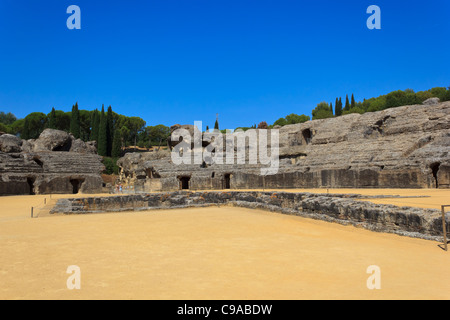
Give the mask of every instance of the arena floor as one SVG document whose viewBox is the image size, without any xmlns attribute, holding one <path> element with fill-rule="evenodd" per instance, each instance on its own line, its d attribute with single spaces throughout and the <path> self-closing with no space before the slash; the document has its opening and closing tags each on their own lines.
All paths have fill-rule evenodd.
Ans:
<svg viewBox="0 0 450 320">
<path fill-rule="evenodd" d="M 372 232 L 358 228 L 258 210 L 230 207 L 214 207 L 82 215 L 30 217 L 30 207 L 42 205 L 45 196 L 13 196 L 0 198 L 0 299 L 446 299 L 450 299 L 450 252 L 443 251 L 437 242 Z M 450 190 L 390 190 L 390 194 L 419 195 L 430 195 L 430 198 L 417 198 L 393 199 L 376 200 L 401 205 L 421 204 L 432 208 L 450 200 Z M 367 289 L 367 268 L 372 265 L 379 266 L 381 289 Z M 81 289 L 68 290 L 66 282 L 71 274 L 65 273 L 70 265 L 79 266 Z M 352 193 L 386 194 L 389 190 L 365 190 L 347 190 Z M 62 198 L 68 196 L 58 195 L 51 198 Z M 328 192 L 345 192 L 341 189 Z"/>
</svg>

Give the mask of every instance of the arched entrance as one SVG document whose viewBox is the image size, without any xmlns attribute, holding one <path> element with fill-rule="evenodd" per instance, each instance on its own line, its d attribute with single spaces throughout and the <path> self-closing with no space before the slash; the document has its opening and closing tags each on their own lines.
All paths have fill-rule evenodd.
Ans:
<svg viewBox="0 0 450 320">
<path fill-rule="evenodd" d="M 185 190 L 190 189 L 190 177 L 188 176 L 181 176 L 183 177 L 179 177 L 179 189 L 181 190 Z"/>
<path fill-rule="evenodd" d="M 231 174 L 227 173 L 229 174 L 224 174 L 224 183 L 223 188 L 226 189 L 230 189 L 231 187 Z"/>
</svg>

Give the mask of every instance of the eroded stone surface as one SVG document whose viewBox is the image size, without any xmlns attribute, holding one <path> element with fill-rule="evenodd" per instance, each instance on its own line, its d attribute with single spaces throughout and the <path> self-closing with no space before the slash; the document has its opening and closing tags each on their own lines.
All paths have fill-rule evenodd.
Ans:
<svg viewBox="0 0 450 320">
<path fill-rule="evenodd" d="M 101 192 L 103 182 L 100 175 L 104 168 L 100 158 L 96 153 L 95 144 L 74 139 L 72 135 L 58 130 L 46 129 L 37 140 L 24 140 L 7 134 L 0 136 L 0 195 L 63 193 L 90 193 Z"/>
<path fill-rule="evenodd" d="M 143 192 L 177 190 L 181 188 L 188 188 L 192 190 L 272 188 L 317 188 L 321 187 L 340 188 L 450 188 L 450 101 L 431 105 L 415 105 L 388 109 L 383 111 L 361 114 L 352 114 L 329 119 L 311 121 L 301 124 L 289 125 L 279 128 L 280 161 L 278 173 L 274 175 L 261 176 L 261 165 L 238 165 L 235 157 L 234 164 L 218 164 L 206 165 L 201 163 L 174 165 L 168 152 L 129 154 L 119 160 L 122 181 Z"/>
</svg>

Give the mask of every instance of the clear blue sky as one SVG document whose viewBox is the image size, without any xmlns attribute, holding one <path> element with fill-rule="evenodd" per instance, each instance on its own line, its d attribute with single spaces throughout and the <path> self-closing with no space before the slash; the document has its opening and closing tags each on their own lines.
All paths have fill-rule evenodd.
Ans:
<svg viewBox="0 0 450 320">
<path fill-rule="evenodd" d="M 0 0 L 0 111 L 13 112 L 19 119 L 34 111 L 49 113 L 52 107 L 66 111 L 77 101 L 81 109 L 91 110 L 111 105 L 116 112 L 130 116 L 140 116 L 150 125 L 193 124 L 196 119 L 212 127 L 218 112 L 222 129 L 255 124 L 265 120 L 270 124 L 289 113 L 308 114 L 321 101 L 334 102 L 336 97 L 354 93 L 357 101 L 401 89 L 425 90 L 437 86 L 450 86 L 450 0 L 396 0 L 289 1 L 285 0 L 189 0 L 107 1 L 67 0 L 47 1 Z M 73 4 L 81 7 L 81 30 L 70 30 L 66 28 L 67 7 Z M 366 8 L 373 3 L 381 8 L 381 30 L 368 30 Z"/>
</svg>

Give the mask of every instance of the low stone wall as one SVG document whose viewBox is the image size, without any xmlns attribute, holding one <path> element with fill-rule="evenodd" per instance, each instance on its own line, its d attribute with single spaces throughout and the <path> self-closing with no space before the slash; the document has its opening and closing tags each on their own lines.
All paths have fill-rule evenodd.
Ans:
<svg viewBox="0 0 450 320">
<path fill-rule="evenodd" d="M 355 194 L 323 194 L 249 191 L 211 192 L 195 192 L 179 191 L 175 192 L 144 194 L 111 196 L 107 197 L 92 197 L 72 199 L 60 199 L 50 213 L 78 214 L 107 212 L 134 211 L 157 209 L 196 207 L 216 205 L 227 205 L 266 210 L 345 224 L 349 224 L 362 227 L 373 231 L 394 233 L 407 236 L 435 240 L 442 239 L 442 218 L 440 210 L 405 207 L 399 207 L 392 205 L 375 204 L 367 201 L 359 201 L 360 198 L 379 198 L 388 196 L 363 196 Z M 447 215 L 447 230 L 450 230 L 450 220 Z"/>
</svg>

